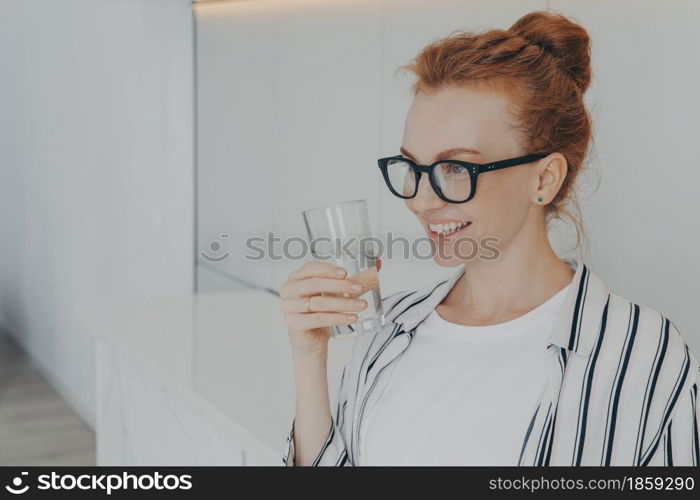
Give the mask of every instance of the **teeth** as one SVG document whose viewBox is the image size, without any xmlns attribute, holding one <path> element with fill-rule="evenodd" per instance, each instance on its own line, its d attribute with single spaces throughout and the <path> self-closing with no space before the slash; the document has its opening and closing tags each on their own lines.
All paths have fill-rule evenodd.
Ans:
<svg viewBox="0 0 700 500">
<path fill-rule="evenodd" d="M 450 234 L 460 229 L 469 223 L 457 222 L 449 222 L 451 223 L 437 224 L 429 224 L 430 229 L 435 232 L 442 234 Z"/>
</svg>

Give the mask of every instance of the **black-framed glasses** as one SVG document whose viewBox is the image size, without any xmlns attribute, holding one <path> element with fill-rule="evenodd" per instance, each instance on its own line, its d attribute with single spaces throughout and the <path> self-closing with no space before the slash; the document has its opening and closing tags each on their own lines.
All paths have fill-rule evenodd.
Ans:
<svg viewBox="0 0 700 500">
<path fill-rule="evenodd" d="M 429 165 L 420 165 L 411 160 L 400 155 L 378 159 L 378 164 L 388 188 L 395 195 L 403 199 L 409 199 L 416 196 L 421 174 L 426 171 L 430 183 L 437 196 L 448 203 L 464 203 L 472 199 L 476 193 L 477 179 L 479 174 L 531 162 L 547 156 L 547 154 L 530 154 L 524 156 L 488 163 L 480 164 L 457 160 L 441 160 Z"/>
</svg>

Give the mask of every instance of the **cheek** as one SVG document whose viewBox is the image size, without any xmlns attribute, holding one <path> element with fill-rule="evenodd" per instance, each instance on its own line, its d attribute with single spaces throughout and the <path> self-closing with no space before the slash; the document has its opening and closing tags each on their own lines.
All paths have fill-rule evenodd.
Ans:
<svg viewBox="0 0 700 500">
<path fill-rule="evenodd" d="M 415 198 L 410 198 L 412 199 L 404 199 L 403 201 L 405 205 L 408 210 L 416 215 L 416 213 L 413 206 Z"/>
<path fill-rule="evenodd" d="M 479 221 L 482 228 L 491 232 L 505 236 L 513 232 L 523 224 L 527 211 L 527 194 L 523 186 L 522 181 L 514 177 L 509 178 L 491 174 L 480 177 L 476 196 L 473 200 L 474 217 Z"/>
</svg>

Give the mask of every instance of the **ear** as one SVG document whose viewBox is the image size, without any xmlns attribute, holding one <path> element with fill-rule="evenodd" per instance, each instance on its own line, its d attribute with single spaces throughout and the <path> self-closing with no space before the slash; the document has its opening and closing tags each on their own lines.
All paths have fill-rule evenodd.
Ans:
<svg viewBox="0 0 700 500">
<path fill-rule="evenodd" d="M 555 152 L 539 160 L 538 186 L 532 197 L 535 203 L 546 205 L 557 195 L 567 175 L 567 162 L 565 157 L 560 153 Z"/>
</svg>

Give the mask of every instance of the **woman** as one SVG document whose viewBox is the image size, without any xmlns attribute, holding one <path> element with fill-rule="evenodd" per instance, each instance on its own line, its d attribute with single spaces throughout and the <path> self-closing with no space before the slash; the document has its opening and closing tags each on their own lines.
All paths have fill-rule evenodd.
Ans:
<svg viewBox="0 0 700 500">
<path fill-rule="evenodd" d="M 453 34 L 426 47 L 407 67 L 417 75 L 413 101 L 406 120 L 401 155 L 378 160 L 390 192 L 403 199 L 436 244 L 438 264 L 461 268 L 453 277 L 422 289 L 397 293 L 383 299 L 388 325 L 376 333 L 357 337 L 343 372 L 336 412 L 331 413 L 327 387 L 326 360 L 329 326 L 353 324 L 357 315 L 339 311 L 361 311 L 367 303 L 355 299 L 360 288 L 341 268 L 322 262 L 309 263 L 292 273 L 280 292 L 294 357 L 297 408 L 282 461 L 288 465 L 698 465 L 698 363 L 671 321 L 659 312 L 615 294 L 581 261 L 562 260 L 554 253 L 547 237 L 547 221 L 564 214 L 590 142 L 592 126 L 582 98 L 591 78 L 589 37 L 583 28 L 564 17 L 542 11 L 523 16 L 508 30 Z M 468 236 L 471 241 L 495 240 L 496 258 L 468 258 L 460 246 Z"/>
</svg>

